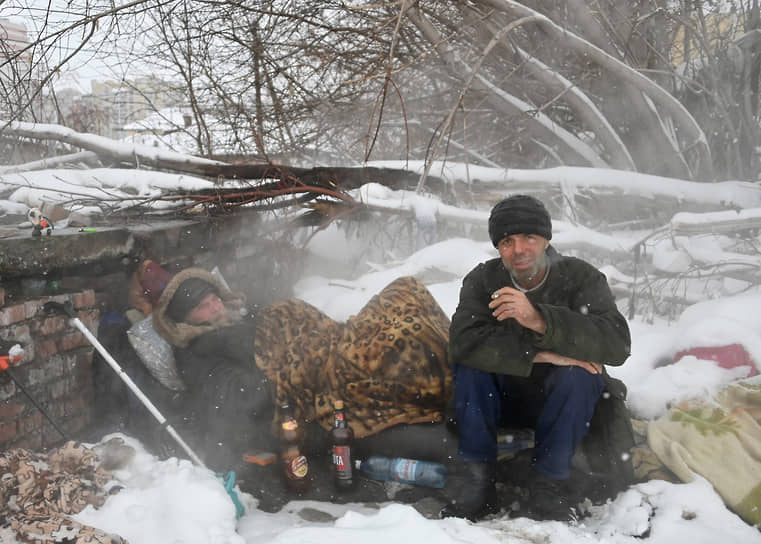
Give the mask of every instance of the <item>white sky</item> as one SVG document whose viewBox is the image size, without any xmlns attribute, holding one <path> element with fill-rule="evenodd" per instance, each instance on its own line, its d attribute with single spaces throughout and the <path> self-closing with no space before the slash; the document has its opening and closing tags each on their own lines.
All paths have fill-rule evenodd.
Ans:
<svg viewBox="0 0 761 544">
<path fill-rule="evenodd" d="M 93 80 L 104 81 L 123 77 L 126 63 L 119 57 L 139 42 L 139 33 L 124 33 L 115 44 L 102 43 L 103 37 L 109 35 L 108 27 L 110 20 L 105 17 L 98 24 L 93 38 L 83 46 L 82 40 L 90 31 L 90 27 L 81 27 L 71 32 L 66 33 L 64 38 L 56 41 L 54 46 L 50 41 L 45 41 L 45 62 L 50 66 L 58 66 L 65 58 L 79 50 L 56 75 L 53 83 L 57 90 L 64 88 L 74 88 L 85 94 L 92 92 L 89 83 Z M 111 3 L 100 1 L 100 9 L 93 9 L 96 4 L 93 0 L 1 0 L 0 5 L 0 17 L 26 26 L 30 40 L 36 40 L 40 36 L 50 36 L 80 20 L 85 10 L 83 6 L 87 6 L 86 13 L 90 16 L 112 9 L 116 5 L 128 4 L 130 2 L 119 2 Z M 37 49 L 34 55 L 39 55 L 41 49 Z"/>
<path fill-rule="evenodd" d="M 76 519 L 125 537 L 133 544 L 258 543 L 300 544 L 317 542 L 379 544 L 428 541 L 440 543 L 560 543 L 567 544 L 612 543 L 715 544 L 719 542 L 761 543 L 761 534 L 728 510 L 710 484 L 699 477 L 694 483 L 674 485 L 656 480 L 634 486 L 607 505 L 593 509 L 593 515 L 580 525 L 502 518 L 471 524 L 461 520 L 427 520 L 409 506 L 388 503 L 377 510 L 361 504 L 292 503 L 274 515 L 256 510 L 254 498 L 243 496 L 250 509 L 236 524 L 233 506 L 218 479 L 209 472 L 178 460 L 159 462 L 144 452 L 125 470 L 114 475 L 124 488 L 97 511 L 89 508 Z M 675 364 L 659 366 L 679 351 L 700 341 L 715 345 L 739 342 L 761 362 L 761 323 L 753 317 L 761 299 L 761 290 L 757 285 L 740 295 L 721 297 L 689 307 L 676 322 L 648 321 L 637 315 L 630 323 L 633 337 L 632 356 L 622 367 L 609 368 L 612 375 L 622 378 L 629 386 L 629 405 L 635 417 L 656 418 L 673 402 L 694 396 L 707 397 L 729 382 L 744 376 L 749 369 L 720 369 L 715 362 L 686 357 Z M 340 320 L 358 312 L 366 301 L 396 277 L 409 274 L 450 279 L 426 284 L 446 313 L 451 315 L 456 306 L 461 279 L 474 265 L 497 254 L 488 240 L 457 238 L 434 243 L 411 255 L 375 264 L 373 271 L 339 281 L 309 275 L 295 285 L 296 295 Z M 9 200 L 0 201 L 0 215 L 50 199 L 62 203 L 61 190 L 71 191 L 71 182 L 79 184 L 79 191 L 122 191 L 129 188 L 141 194 L 152 194 L 160 188 L 200 186 L 207 182 L 180 177 L 162 177 L 153 172 L 99 171 L 89 173 L 56 171 L 10 175 L 0 173 L 0 191 L 15 188 Z M 354 194 L 380 207 L 405 207 L 418 216 L 421 226 L 435 216 L 486 223 L 487 210 L 454 210 L 408 192 L 391 190 L 370 184 Z M 343 232 L 331 227 L 313 237 L 308 248 L 317 255 L 348 245 Z M 307 522 L 297 515 L 303 506 L 323 510 L 339 518 L 334 522 Z M 590 231 L 557 221 L 557 243 Z M 626 233 L 597 233 L 607 243 L 627 248 L 632 244 Z M 483 171 L 482 176 L 492 181 L 505 174 Z M 661 179 L 651 182 L 661 192 L 669 190 Z M 683 511 L 695 512 L 695 519 L 683 520 Z M 588 183 L 598 183 L 607 177 L 601 174 Z M 733 187 L 746 192 L 744 184 Z"/>
</svg>

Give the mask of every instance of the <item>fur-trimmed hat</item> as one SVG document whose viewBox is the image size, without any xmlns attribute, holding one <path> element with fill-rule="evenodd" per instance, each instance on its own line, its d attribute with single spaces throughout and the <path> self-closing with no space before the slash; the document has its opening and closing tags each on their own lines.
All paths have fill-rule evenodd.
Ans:
<svg viewBox="0 0 761 544">
<path fill-rule="evenodd" d="M 515 234 L 537 234 L 549 240 L 552 238 L 552 225 L 550 215 L 542 202 L 532 196 L 524 195 L 513 195 L 502 200 L 493 207 L 488 222 L 488 229 L 490 238 L 495 248 L 504 237 Z"/>
<path fill-rule="evenodd" d="M 215 275 L 201 268 L 187 268 L 174 275 L 162 293 L 152 315 L 154 328 L 161 336 L 174 346 L 185 348 L 195 338 L 206 333 L 231 324 L 240 320 L 242 315 L 241 310 L 245 307 L 246 297 L 241 293 L 232 291 Z M 168 307 L 178 293 L 180 286 L 190 279 L 197 279 L 208 284 L 221 299 L 228 310 L 225 315 L 216 323 L 191 324 L 174 320 L 168 314 Z M 207 290 L 201 297 L 206 294 Z"/>
</svg>

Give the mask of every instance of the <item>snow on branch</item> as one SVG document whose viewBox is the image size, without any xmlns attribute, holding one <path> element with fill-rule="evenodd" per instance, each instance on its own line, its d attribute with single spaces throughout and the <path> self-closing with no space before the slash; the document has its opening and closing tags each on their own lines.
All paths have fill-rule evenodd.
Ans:
<svg viewBox="0 0 761 544">
<path fill-rule="evenodd" d="M 80 133 L 61 125 L 0 121 L 2 132 L 9 135 L 45 140 L 55 140 L 93 152 L 101 156 L 139 166 L 160 166 L 164 168 L 177 169 L 181 171 L 191 171 L 195 168 L 199 173 L 203 173 L 205 167 L 219 167 L 227 163 L 197 157 L 146 145 L 128 143 L 116 141 L 106 137 L 85 133 Z"/>
<path fill-rule="evenodd" d="M 686 235 L 698 233 L 730 233 L 748 229 L 761 229 L 761 208 L 753 208 L 749 209 L 702 213 L 693 213 L 683 212 L 675 215 L 670 222 L 670 228 L 675 235 Z"/>
<path fill-rule="evenodd" d="M 592 192 L 592 196 L 604 201 L 608 199 L 619 200 L 627 195 L 640 197 L 654 203 L 660 203 L 665 200 L 679 203 L 721 209 L 738 209 L 761 207 L 761 184 L 741 181 L 699 182 L 606 168 L 572 167 L 558 167 L 532 170 L 495 168 L 451 162 L 438 161 L 430 168 L 432 172 L 451 185 L 467 185 L 473 192 L 492 193 L 492 205 L 501 196 L 523 192 L 534 194 L 586 189 Z M 379 167 L 404 169 L 419 173 L 425 166 L 424 161 L 376 161 L 368 164 Z"/>
<path fill-rule="evenodd" d="M 80 152 L 52 157 L 13 166 L 0 166 L 0 174 L 6 174 L 49 169 L 74 164 L 87 164 L 97 168 L 99 162 L 97 153 L 89 151 L 82 151 Z"/>
<path fill-rule="evenodd" d="M 705 183 L 610 169 L 595 169 L 580 167 L 560 167 L 548 169 L 530 170 L 514 169 L 506 170 L 504 179 L 507 185 L 535 187 L 539 185 L 558 187 L 563 184 L 581 188 L 614 190 L 618 195 L 635 195 L 657 201 L 661 198 L 668 198 L 683 202 L 735 208 L 756 207 L 761 206 L 761 186 L 753 182 L 731 181 Z"/>
<path fill-rule="evenodd" d="M 539 111 L 537 107 L 522 100 L 509 93 L 478 72 L 478 65 L 474 67 L 462 61 L 446 46 L 443 38 L 429 21 L 420 13 L 413 10 L 408 10 L 407 15 L 425 37 L 436 49 L 439 54 L 446 62 L 446 67 L 454 73 L 467 75 L 473 88 L 489 91 L 488 100 L 503 110 L 523 114 L 529 122 L 532 129 L 553 141 L 559 142 L 575 155 L 586 163 L 595 166 L 603 167 L 608 165 L 590 146 L 556 123 L 546 115 Z M 499 34 L 493 38 L 489 46 L 501 39 L 503 35 Z M 532 21 L 540 17 L 527 16 Z M 451 125 L 451 118 L 446 122 Z M 487 49 L 483 55 L 489 54 Z M 508 27 L 504 31 L 512 29 Z"/>
</svg>

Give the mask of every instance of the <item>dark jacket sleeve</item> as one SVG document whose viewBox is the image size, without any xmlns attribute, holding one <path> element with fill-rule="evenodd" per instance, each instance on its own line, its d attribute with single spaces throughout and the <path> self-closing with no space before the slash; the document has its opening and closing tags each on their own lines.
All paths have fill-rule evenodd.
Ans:
<svg viewBox="0 0 761 544">
<path fill-rule="evenodd" d="M 548 328 L 544 335 L 533 333 L 534 345 L 538 348 L 581 360 L 617 366 L 623 364 L 630 354 L 630 335 L 627 322 L 617 308 L 605 276 L 591 265 L 577 260 L 577 267 L 582 268 L 581 278 L 568 306 L 545 303 L 535 303 L 545 319 Z"/>
<path fill-rule="evenodd" d="M 188 413 L 192 414 L 195 439 L 198 448 L 209 467 L 216 470 L 230 470 L 240 462 L 243 453 L 249 449 L 266 449 L 271 446 L 270 425 L 274 408 L 270 386 L 264 373 L 259 370 L 254 361 L 253 338 L 253 327 L 242 325 L 212 332 L 200 337 L 186 348 L 177 351 L 178 364 L 189 390 Z"/>
<path fill-rule="evenodd" d="M 511 319 L 500 322 L 494 318 L 488 306 L 492 290 L 487 283 L 486 278 L 487 272 L 484 264 L 480 264 L 464 278 L 458 306 L 452 318 L 449 342 L 449 358 L 451 363 L 458 363 L 488 372 L 525 376 L 531 373 L 533 359 L 539 349 L 533 343 L 534 338 L 532 332 Z"/>
<path fill-rule="evenodd" d="M 224 366 L 216 369 L 209 379 L 209 397 L 200 416 L 202 426 L 204 430 L 203 438 L 205 443 L 203 447 L 209 466 L 218 470 L 231 470 L 240 464 L 244 451 L 258 449 L 271 449 L 273 445 L 270 439 L 270 427 L 273 411 L 273 405 L 266 381 L 262 374 L 237 367 Z"/>
</svg>

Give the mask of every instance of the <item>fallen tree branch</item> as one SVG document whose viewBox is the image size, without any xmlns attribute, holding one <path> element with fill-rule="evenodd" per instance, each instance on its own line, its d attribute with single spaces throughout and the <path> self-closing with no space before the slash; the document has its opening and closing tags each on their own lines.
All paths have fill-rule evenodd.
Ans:
<svg viewBox="0 0 761 544">
<path fill-rule="evenodd" d="M 695 170 L 696 174 L 705 181 L 713 179 L 711 152 L 706 136 L 697 122 L 681 102 L 658 84 L 588 41 L 560 26 L 544 15 L 527 6 L 512 0 L 478 0 L 482 3 L 500 11 L 510 13 L 517 17 L 538 16 L 537 24 L 562 43 L 570 48 L 591 59 L 623 82 L 633 85 L 648 96 L 674 119 L 684 134 L 685 143 L 682 153 L 686 150 L 694 147 L 696 157 L 702 159 Z"/>
<path fill-rule="evenodd" d="M 60 125 L 18 122 L 8 122 L 0 120 L 3 134 L 45 140 L 55 140 L 93 152 L 102 157 L 134 165 L 138 159 L 140 165 L 158 167 L 184 172 L 206 175 L 209 169 L 222 166 L 227 163 L 200 158 L 168 150 L 162 150 L 151 146 L 118 142 L 108 138 L 92 134 L 81 133 Z"/>
<path fill-rule="evenodd" d="M 567 154 L 594 166 L 604 167 L 608 165 L 591 147 L 553 121 L 543 113 L 537 112 L 537 108 L 505 91 L 465 63 L 461 61 L 444 46 L 442 37 L 431 23 L 415 10 L 408 10 L 407 15 L 429 42 L 433 44 L 440 56 L 444 59 L 449 70 L 459 77 L 463 73 L 470 76 L 464 91 L 471 86 L 476 89 L 486 91 L 490 102 L 504 111 L 520 115 L 527 120 L 532 131 L 550 141 L 559 143 Z M 481 60 L 504 35 L 499 33 L 489 44 L 482 55 Z M 530 22 L 534 19 L 519 19 L 520 23 Z M 507 26 L 504 31 L 512 30 L 513 26 Z"/>
<path fill-rule="evenodd" d="M 91 151 L 80 152 L 57 156 L 14 166 L 0 167 L 0 174 L 7 174 L 40 170 L 53 168 L 76 163 L 83 163 L 91 165 L 95 165 L 99 162 L 97 154 Z"/>
</svg>

